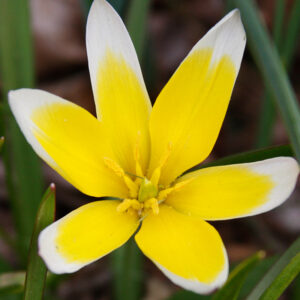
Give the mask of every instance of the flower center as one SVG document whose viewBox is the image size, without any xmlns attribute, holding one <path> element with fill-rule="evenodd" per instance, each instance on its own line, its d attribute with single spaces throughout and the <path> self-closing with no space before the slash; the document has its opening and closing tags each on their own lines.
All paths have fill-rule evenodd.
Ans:
<svg viewBox="0 0 300 300">
<path fill-rule="evenodd" d="M 126 173 L 118 163 L 111 159 L 106 157 L 104 160 L 105 165 L 110 169 L 118 176 L 122 178 L 128 189 L 129 193 L 129 198 L 125 199 L 118 205 L 117 210 L 118 212 L 123 213 L 138 214 L 143 219 L 150 211 L 157 215 L 159 212 L 159 204 L 166 200 L 167 196 L 171 193 L 179 189 L 191 180 L 182 181 L 178 183 L 171 185 L 166 188 L 158 184 L 162 167 L 163 167 L 169 156 L 173 145 L 169 144 L 165 154 L 156 168 L 153 173 L 150 180 L 144 176 L 140 163 L 140 147 L 139 145 L 140 135 L 138 134 L 137 142 L 133 152 L 136 165 L 135 168 L 136 169 L 135 174 Z"/>
<path fill-rule="evenodd" d="M 123 212 L 136 213 L 141 217 L 145 217 L 151 210 L 155 214 L 159 214 L 159 205 L 163 200 L 159 200 L 160 193 L 158 187 L 151 182 L 151 181 L 146 178 L 137 178 L 134 183 L 136 184 L 138 192 L 135 198 L 129 199 L 124 199 L 117 208 L 118 212 Z"/>
<path fill-rule="evenodd" d="M 141 182 L 139 187 L 138 200 L 140 202 L 144 202 L 149 199 L 154 198 L 156 198 L 158 194 L 158 188 L 150 181 L 146 178 L 143 178 Z"/>
</svg>

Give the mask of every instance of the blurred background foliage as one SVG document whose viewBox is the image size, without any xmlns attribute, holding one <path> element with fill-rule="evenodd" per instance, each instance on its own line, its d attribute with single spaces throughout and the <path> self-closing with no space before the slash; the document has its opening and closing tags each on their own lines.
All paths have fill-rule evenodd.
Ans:
<svg viewBox="0 0 300 300">
<path fill-rule="evenodd" d="M 41 299 L 45 279 L 46 286 L 43 299 L 80 299 L 84 300 L 101 299 L 133 300 L 142 299 L 152 300 L 167 299 L 177 300 L 202 299 L 226 300 L 241 299 L 300 299 L 300 256 L 300 216 L 299 187 L 284 205 L 272 212 L 251 218 L 213 223 L 220 232 L 226 246 L 233 271 L 223 289 L 213 295 L 201 296 L 181 290 L 170 282 L 152 263 L 142 256 L 132 240 L 110 255 L 72 275 L 58 276 L 51 274 L 46 275 L 46 269 L 36 253 L 36 237 L 41 228 L 52 222 L 55 210 L 55 192 L 53 187 L 48 189 L 42 199 L 43 192 L 50 182 L 55 182 L 57 189 L 57 202 L 56 219 L 91 200 L 77 191 L 37 158 L 22 136 L 7 106 L 7 91 L 23 87 L 38 87 L 72 101 L 95 113 L 85 50 L 85 23 L 91 0 L 0 0 L 0 136 L 6 136 L 0 142 L 1 159 L 0 164 L 0 299 L 9 300 L 25 299 L 29 300 Z M 203 166 L 251 161 L 282 155 L 294 155 L 300 161 L 300 119 L 298 102 L 300 91 L 300 53 L 299 48 L 300 0 L 183 0 L 109 0 L 125 21 L 138 54 L 150 96 L 153 101 L 192 46 L 231 8 L 238 7 L 241 11 L 248 38 L 247 48 L 233 94 L 229 110 L 213 153 Z"/>
</svg>

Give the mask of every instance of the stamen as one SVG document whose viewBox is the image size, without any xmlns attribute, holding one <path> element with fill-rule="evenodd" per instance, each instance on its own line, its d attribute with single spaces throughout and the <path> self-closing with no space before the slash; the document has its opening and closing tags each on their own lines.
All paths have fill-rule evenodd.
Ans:
<svg viewBox="0 0 300 300">
<path fill-rule="evenodd" d="M 125 183 L 127 186 L 129 190 L 130 196 L 130 197 L 135 198 L 137 198 L 138 194 L 138 185 L 133 182 L 127 175 L 124 175 L 123 180 L 124 178 Z"/>
<path fill-rule="evenodd" d="M 114 172 L 117 176 L 122 177 L 125 175 L 124 170 L 113 160 L 107 157 L 104 157 L 103 159 L 106 166 Z"/>
<path fill-rule="evenodd" d="M 181 189 L 186 185 L 191 182 L 194 178 L 190 178 L 190 179 L 185 180 L 175 184 L 174 186 L 166 189 L 159 192 L 158 199 L 160 201 L 162 201 L 166 199 L 168 195 L 170 195 L 172 192 L 177 191 Z"/>
<path fill-rule="evenodd" d="M 148 209 L 152 209 L 153 213 L 156 215 L 160 214 L 159 213 L 159 207 L 158 200 L 155 198 L 151 198 L 149 199 L 144 202 L 144 206 L 147 210 L 148 207 Z"/>
<path fill-rule="evenodd" d="M 159 163 L 157 168 L 154 171 L 151 177 L 151 182 L 155 185 L 157 186 L 158 182 L 160 178 L 161 172 L 162 167 L 164 166 L 168 159 L 171 153 L 172 147 L 173 147 L 171 142 L 169 142 L 167 146 L 167 148 L 164 155 L 162 157 Z"/>
<path fill-rule="evenodd" d="M 119 177 L 123 178 L 124 181 L 129 190 L 130 197 L 135 198 L 137 197 L 138 193 L 138 185 L 134 183 L 134 182 L 130 177 L 126 175 L 123 169 L 113 160 L 107 157 L 104 157 L 103 159 L 106 166 L 110 169 Z"/>
<path fill-rule="evenodd" d="M 134 199 L 124 199 L 117 207 L 117 211 L 121 213 L 127 211 L 132 212 L 132 209 L 136 211 L 142 209 L 143 205 L 141 205 L 141 203 Z"/>
</svg>

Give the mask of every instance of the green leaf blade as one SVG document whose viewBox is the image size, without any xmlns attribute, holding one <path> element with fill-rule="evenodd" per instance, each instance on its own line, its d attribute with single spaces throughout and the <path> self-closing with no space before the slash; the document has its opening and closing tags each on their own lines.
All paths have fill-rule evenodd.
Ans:
<svg viewBox="0 0 300 300">
<path fill-rule="evenodd" d="M 147 17 L 150 4 L 150 0 L 131 0 L 128 10 L 128 14 L 126 19 L 126 23 L 128 31 L 129 32 L 139 58 L 142 62 L 145 44 L 146 40 L 147 24 Z"/>
<path fill-rule="evenodd" d="M 260 299 L 264 292 L 269 288 L 272 283 L 281 272 L 290 262 L 293 257 L 297 255 L 300 251 L 300 238 L 298 238 L 283 254 L 259 282 L 251 292 L 246 299 L 247 300 L 255 300 Z"/>
<path fill-rule="evenodd" d="M 38 254 L 38 238 L 40 231 L 53 222 L 55 217 L 55 187 L 52 183 L 45 193 L 39 208 L 33 233 L 30 247 L 28 265 L 27 269 L 23 300 L 35 300 L 42 299 L 43 293 L 46 277 L 47 271 L 46 267 L 44 263 Z"/>
<path fill-rule="evenodd" d="M 17 124 L 9 108 L 7 100 L 7 94 L 9 90 L 34 86 L 34 64 L 33 47 L 30 24 L 29 5 L 28 0 L 4 0 L 0 2 L 0 69 L 2 85 L 2 90 L 4 102 L 2 103 L 0 121 L 0 135 L 5 135 L 6 140 L 3 150 L 3 156 L 5 165 L 6 183 L 18 239 L 18 249 L 23 262 L 25 265 L 26 258 L 35 217 L 42 194 L 43 189 L 42 176 L 38 157 L 34 153 L 26 141 Z"/>
<path fill-rule="evenodd" d="M 212 300 L 234 300 L 238 299 L 239 294 L 241 290 L 242 286 L 246 279 L 248 274 L 258 263 L 261 259 L 265 257 L 265 253 L 262 251 L 260 251 L 255 254 L 242 262 L 231 272 L 225 285 L 213 296 Z"/>
<path fill-rule="evenodd" d="M 281 146 L 276 146 L 250 151 L 245 152 L 232 155 L 221 158 L 211 162 L 202 164 L 192 168 L 186 172 L 186 173 L 198 170 L 204 168 L 225 165 L 236 164 L 253 162 L 272 158 L 280 156 L 294 156 L 293 151 L 290 145 L 279 145 Z"/>
<path fill-rule="evenodd" d="M 284 291 L 290 284 L 300 272 L 300 253 L 299 253 L 294 257 L 292 258 L 290 262 L 274 280 L 267 290 L 264 293 L 260 299 L 260 300 L 277 299 L 279 298 Z"/>
<path fill-rule="evenodd" d="M 278 54 L 270 41 L 264 25 L 261 23 L 258 11 L 252 0 L 232 0 L 233 4 L 240 9 L 243 23 L 247 32 L 248 44 L 258 67 L 260 70 L 267 87 L 275 100 L 280 112 L 287 131 L 291 141 L 292 147 L 299 162 L 300 160 L 300 116 L 299 105 L 284 68 L 281 62 Z"/>
<path fill-rule="evenodd" d="M 114 298 L 120 300 L 137 300 L 141 299 L 142 291 L 143 274 L 142 267 L 143 261 L 143 257 L 141 252 L 137 246 L 134 239 L 132 237 L 127 243 L 120 248 L 114 251 L 111 255 L 111 259 L 113 275 L 114 285 Z"/>
</svg>

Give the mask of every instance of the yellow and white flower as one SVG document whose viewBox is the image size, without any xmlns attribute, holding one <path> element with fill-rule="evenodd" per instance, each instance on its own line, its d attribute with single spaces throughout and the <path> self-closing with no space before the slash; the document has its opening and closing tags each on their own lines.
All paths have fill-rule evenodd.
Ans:
<svg viewBox="0 0 300 300">
<path fill-rule="evenodd" d="M 187 289 L 200 293 L 207 293 L 221 286 L 226 280 L 228 273 L 228 261 L 225 249 L 219 234 L 206 220 L 222 220 L 253 215 L 267 211 L 279 205 L 288 198 L 295 186 L 299 170 L 297 162 L 292 158 L 280 157 L 257 162 L 202 169 L 181 175 L 187 170 L 203 161 L 211 152 L 220 130 L 240 66 L 246 40 L 239 12 L 235 10 L 228 14 L 195 45 L 160 94 L 152 109 L 134 48 L 124 25 L 119 16 L 105 0 L 95 0 L 89 13 L 86 38 L 90 72 L 97 113 L 97 118 L 79 106 L 47 92 L 31 89 L 22 89 L 9 92 L 9 103 L 15 117 L 27 140 L 40 157 L 81 192 L 94 197 L 116 197 L 121 200 L 105 200 L 92 202 L 81 207 L 44 229 L 39 238 L 39 252 L 49 269 L 55 273 L 71 273 L 111 252 L 122 245 L 136 232 L 135 239 L 141 250 L 175 283 Z"/>
</svg>

